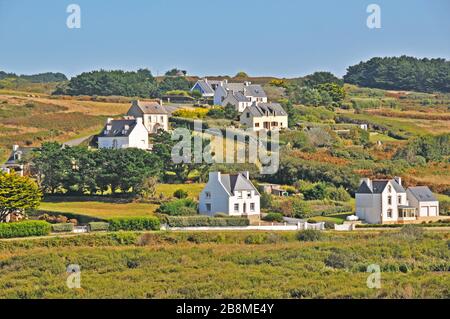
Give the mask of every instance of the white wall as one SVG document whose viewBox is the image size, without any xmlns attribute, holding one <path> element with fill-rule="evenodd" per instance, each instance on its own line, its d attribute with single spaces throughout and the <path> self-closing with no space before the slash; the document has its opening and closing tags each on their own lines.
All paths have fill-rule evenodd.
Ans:
<svg viewBox="0 0 450 319">
<path fill-rule="evenodd" d="M 229 214 L 229 202 L 228 200 L 229 194 L 219 180 L 220 173 L 214 172 L 209 173 L 209 179 L 203 190 L 201 192 L 199 198 L 199 213 L 205 215 L 213 216 L 218 213 L 224 213 Z M 211 211 L 207 211 L 206 204 L 211 204 Z M 205 197 L 207 192 L 211 194 L 210 198 Z"/>
</svg>

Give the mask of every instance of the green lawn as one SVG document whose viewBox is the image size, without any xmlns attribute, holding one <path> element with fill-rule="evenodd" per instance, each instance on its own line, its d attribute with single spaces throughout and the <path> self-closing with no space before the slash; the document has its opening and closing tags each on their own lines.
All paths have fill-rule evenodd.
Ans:
<svg viewBox="0 0 450 319">
<path fill-rule="evenodd" d="M 204 188 L 205 184 L 203 183 L 196 183 L 194 184 L 158 184 L 156 188 L 156 192 L 158 196 L 161 192 L 166 197 L 173 197 L 173 193 L 178 189 L 181 189 L 188 192 L 188 195 L 190 198 L 197 199 L 202 189 Z"/>
<path fill-rule="evenodd" d="M 145 216 L 152 215 L 159 206 L 155 204 L 135 203 L 108 203 L 96 201 L 68 201 L 64 202 L 42 202 L 39 209 L 52 211 L 73 213 L 105 219 L 115 217 Z"/>
</svg>

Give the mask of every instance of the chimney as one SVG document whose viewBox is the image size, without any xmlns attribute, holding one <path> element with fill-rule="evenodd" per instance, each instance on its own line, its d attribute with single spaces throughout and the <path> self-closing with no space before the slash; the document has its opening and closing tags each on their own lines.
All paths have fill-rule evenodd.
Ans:
<svg viewBox="0 0 450 319">
<path fill-rule="evenodd" d="M 159 105 L 163 106 L 161 105 L 163 105 L 163 100 L 161 99 L 159 99 Z"/>
<path fill-rule="evenodd" d="M 139 117 L 135 119 L 137 124 L 142 124 L 143 123 L 143 119 L 140 117 Z"/>
<path fill-rule="evenodd" d="M 110 124 L 113 120 L 113 118 L 107 118 L 107 124 Z"/>
<path fill-rule="evenodd" d="M 401 177 L 395 176 L 394 179 L 400 186 L 402 186 L 402 182 Z"/>
<path fill-rule="evenodd" d="M 219 172 L 209 172 L 209 181 L 217 180 L 220 181 L 221 173 Z"/>
<path fill-rule="evenodd" d="M 130 126 L 127 124 L 124 125 L 124 130 L 127 131 L 130 129 Z"/>
<path fill-rule="evenodd" d="M 106 131 L 110 131 L 112 129 L 112 125 L 108 124 L 107 126 L 106 124 Z"/>
<path fill-rule="evenodd" d="M 14 147 L 12 148 L 14 152 L 18 151 L 19 149 L 19 145 L 16 144 L 12 146 Z"/>
<path fill-rule="evenodd" d="M 206 78 L 204 78 L 204 82 L 207 83 L 208 83 L 208 79 Z"/>
<path fill-rule="evenodd" d="M 249 180 L 249 171 L 244 171 L 239 173 L 242 174 L 245 178 Z"/>
</svg>

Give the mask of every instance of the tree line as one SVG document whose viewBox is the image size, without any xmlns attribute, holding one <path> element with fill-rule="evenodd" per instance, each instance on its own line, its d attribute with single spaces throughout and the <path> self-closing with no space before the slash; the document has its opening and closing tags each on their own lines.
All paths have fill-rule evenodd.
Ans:
<svg viewBox="0 0 450 319">
<path fill-rule="evenodd" d="M 21 79 L 26 80 L 33 83 L 41 83 L 58 82 L 67 81 L 67 77 L 62 73 L 49 72 L 36 74 L 32 75 L 18 75 L 14 73 L 9 73 L 2 71 L 0 71 L 0 80 L 6 79 L 9 78 L 17 78 Z"/>
<path fill-rule="evenodd" d="M 366 87 L 395 90 L 413 90 L 423 92 L 450 92 L 450 61 L 441 58 L 431 59 L 425 58 L 421 59 L 405 56 L 398 57 L 375 57 L 369 60 L 349 67 L 344 77 L 344 82 Z"/>
<path fill-rule="evenodd" d="M 134 97 L 153 98 L 162 96 L 166 92 L 176 90 L 188 91 L 191 87 L 191 83 L 183 76 L 169 76 L 158 82 L 148 69 L 140 69 L 136 71 L 130 71 L 114 70 L 110 71 L 104 70 L 85 72 L 70 79 L 70 81 L 59 86 L 53 94 L 58 95 L 88 95 L 113 96 L 111 95 Z"/>
</svg>

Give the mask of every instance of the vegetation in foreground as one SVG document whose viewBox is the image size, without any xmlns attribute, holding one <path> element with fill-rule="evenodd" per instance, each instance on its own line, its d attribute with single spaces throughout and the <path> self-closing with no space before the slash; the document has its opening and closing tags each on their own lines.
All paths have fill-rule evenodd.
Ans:
<svg viewBox="0 0 450 319">
<path fill-rule="evenodd" d="M 0 298 L 450 298 L 450 253 L 448 248 L 450 237 L 448 232 L 418 230 L 414 229 L 396 231 L 345 233 L 326 232 L 321 236 L 291 232 L 205 232 L 201 233 L 177 232 L 156 232 L 151 233 L 119 232 L 61 238 L 46 238 L 31 240 L 0 241 Z M 69 289 L 66 285 L 66 267 L 70 264 L 78 264 L 81 268 L 81 289 Z M 381 289 L 369 289 L 366 284 L 368 275 L 367 266 L 371 264 L 378 264 L 381 269 Z"/>
</svg>

